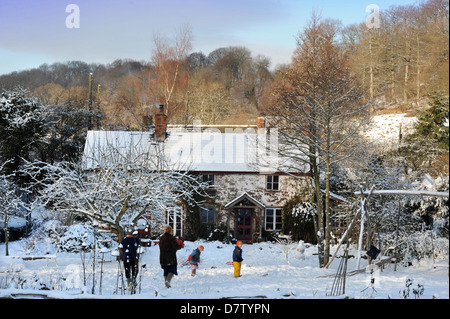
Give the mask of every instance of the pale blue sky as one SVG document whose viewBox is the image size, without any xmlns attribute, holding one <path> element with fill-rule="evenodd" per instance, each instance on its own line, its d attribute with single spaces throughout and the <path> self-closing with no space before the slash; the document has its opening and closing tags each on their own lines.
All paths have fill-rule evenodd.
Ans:
<svg viewBox="0 0 450 319">
<path fill-rule="evenodd" d="M 62 62 L 70 60 L 81 60 L 87 62 L 109 63 L 119 58 L 129 58 L 149 61 L 153 47 L 153 37 L 155 33 L 171 35 L 182 25 L 188 23 L 193 27 L 193 52 L 202 51 L 207 55 L 214 49 L 229 46 L 247 46 L 255 56 L 261 54 L 270 58 L 273 66 L 282 63 L 289 63 L 296 44 L 295 36 L 305 25 L 314 10 L 321 12 L 322 18 L 332 18 L 341 20 L 344 25 L 366 21 L 366 7 L 370 4 L 376 4 L 382 11 L 394 5 L 418 4 L 421 0 L 344 0 L 338 1 L 322 0 L 182 0 L 40 0 L 0 0 L 0 74 L 36 67 L 44 63 Z M 66 19 L 70 13 L 65 12 L 68 4 L 76 4 L 80 10 L 80 28 L 67 28 Z"/>
</svg>

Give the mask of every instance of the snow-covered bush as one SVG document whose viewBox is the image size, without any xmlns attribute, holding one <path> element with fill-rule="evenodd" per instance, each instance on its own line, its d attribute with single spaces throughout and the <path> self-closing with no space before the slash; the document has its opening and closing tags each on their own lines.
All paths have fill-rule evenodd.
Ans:
<svg viewBox="0 0 450 319">
<path fill-rule="evenodd" d="M 37 255 L 53 254 L 56 252 L 79 252 L 83 249 L 82 244 L 85 244 L 85 249 L 93 249 L 94 245 L 94 228 L 90 225 L 86 223 L 81 223 L 68 226 L 63 225 L 61 221 L 55 220 L 43 222 L 39 227 L 38 226 L 30 237 L 26 239 L 25 246 L 27 254 L 39 254 Z"/>
<path fill-rule="evenodd" d="M 430 230 L 431 228 L 437 235 L 448 239 L 449 235 L 449 201 L 448 197 L 443 197 L 431 196 L 429 197 L 415 198 L 410 201 L 409 205 L 414 209 L 414 213 L 422 218 Z M 422 182 L 416 188 L 422 189 L 426 188 L 433 191 L 448 192 L 449 190 L 448 176 L 444 178 L 442 176 L 432 181 L 432 185 L 426 185 L 426 183 Z"/>
<path fill-rule="evenodd" d="M 449 252 L 449 243 L 447 239 L 441 237 L 435 238 L 435 234 L 431 231 L 427 231 L 425 232 L 417 232 L 408 236 L 407 241 L 403 242 L 402 247 L 404 251 L 404 263 L 412 263 L 425 259 L 443 259 L 447 257 Z"/>
<path fill-rule="evenodd" d="M 83 248 L 83 243 L 87 249 L 93 249 L 94 245 L 94 230 L 92 226 L 84 223 L 85 224 L 76 224 L 69 226 L 63 236 L 59 237 L 58 247 L 58 251 L 67 252 L 72 252 L 79 253 Z"/>
<path fill-rule="evenodd" d="M 285 233 L 292 235 L 294 241 L 304 240 L 306 242 L 312 243 L 316 243 L 316 237 L 314 233 L 314 216 L 315 212 L 313 207 L 310 202 L 296 202 L 295 199 L 287 202 L 283 209 L 284 227 Z"/>
<path fill-rule="evenodd" d="M 208 241 L 225 241 L 227 236 L 227 229 L 225 224 L 223 224 L 215 225 L 211 224 L 206 225 L 208 226 L 209 234 L 207 238 Z"/>
<path fill-rule="evenodd" d="M 22 272 L 23 268 L 22 264 L 18 265 L 10 264 L 7 269 L 3 271 L 0 277 L 0 289 L 7 289 L 11 288 L 16 289 L 20 289 L 25 288 L 26 280 L 23 276 Z"/>
<path fill-rule="evenodd" d="M 35 229 L 32 234 L 32 235 L 27 238 L 25 242 L 25 247 L 27 254 L 37 254 L 41 255 L 50 254 L 54 254 L 56 251 L 56 244 L 58 243 L 59 239 L 64 233 L 67 227 L 62 224 L 59 220 L 49 220 L 41 223 L 37 222 L 34 227 Z"/>
</svg>

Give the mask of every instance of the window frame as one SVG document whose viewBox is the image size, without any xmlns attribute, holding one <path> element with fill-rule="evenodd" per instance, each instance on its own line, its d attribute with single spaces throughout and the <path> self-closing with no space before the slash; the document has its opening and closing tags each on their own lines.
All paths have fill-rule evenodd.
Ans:
<svg viewBox="0 0 450 319">
<path fill-rule="evenodd" d="M 183 213 L 181 209 L 182 208 L 177 208 L 170 210 L 166 211 L 166 224 L 172 227 L 173 231 L 173 235 L 176 236 L 182 237 L 183 235 L 184 222 L 183 217 Z"/>
<path fill-rule="evenodd" d="M 203 183 L 207 183 L 209 188 L 214 188 L 215 186 L 215 175 L 213 174 L 202 174 L 202 181 Z"/>
<path fill-rule="evenodd" d="M 215 216 L 216 210 L 214 206 L 205 206 L 200 208 L 200 222 L 203 224 L 214 224 L 215 222 Z M 206 213 L 206 221 L 207 222 L 203 221 L 203 215 L 202 215 L 205 211 Z M 209 219 L 211 212 L 212 214 L 212 220 Z"/>
<path fill-rule="evenodd" d="M 280 175 L 267 175 L 266 178 L 266 185 L 265 189 L 269 191 L 280 191 Z M 276 178 L 276 182 L 275 180 Z M 275 186 L 276 184 L 276 188 Z"/>
<path fill-rule="evenodd" d="M 265 220 L 264 218 L 265 226 L 265 230 L 268 231 L 279 231 L 283 229 L 282 210 L 282 208 L 266 208 L 265 211 Z M 271 211 L 272 217 L 271 215 L 272 221 L 268 222 L 268 212 Z M 268 224 L 272 228 L 268 229 Z M 278 216 L 279 217 L 279 221 L 277 221 Z M 279 228 L 276 227 L 279 226 Z"/>
</svg>

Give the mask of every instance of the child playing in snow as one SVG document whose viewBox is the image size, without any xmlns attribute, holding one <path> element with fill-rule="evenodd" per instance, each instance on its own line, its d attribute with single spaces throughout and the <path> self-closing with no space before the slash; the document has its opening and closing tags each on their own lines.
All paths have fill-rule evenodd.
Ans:
<svg viewBox="0 0 450 319">
<path fill-rule="evenodd" d="M 243 260 L 242 255 L 242 241 L 238 241 L 234 250 L 233 255 L 234 276 L 235 278 L 240 277 L 241 277 L 240 273 L 241 269 L 241 264 Z"/>
<path fill-rule="evenodd" d="M 192 276 L 194 276 L 196 275 L 196 271 L 198 268 L 198 263 L 200 263 L 200 257 L 201 253 L 204 249 L 204 246 L 200 245 L 199 247 L 192 252 L 189 256 L 187 261 L 191 263 L 190 264 L 192 271 Z"/>
</svg>

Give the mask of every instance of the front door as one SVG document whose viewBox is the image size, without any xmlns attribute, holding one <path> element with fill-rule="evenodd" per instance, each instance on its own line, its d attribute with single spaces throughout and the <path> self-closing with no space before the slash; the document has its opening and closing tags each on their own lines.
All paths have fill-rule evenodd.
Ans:
<svg viewBox="0 0 450 319">
<path fill-rule="evenodd" d="M 243 240 L 247 241 L 252 239 L 252 222 L 253 208 L 237 208 L 236 217 L 237 232 L 236 237 L 239 240 Z"/>
</svg>

